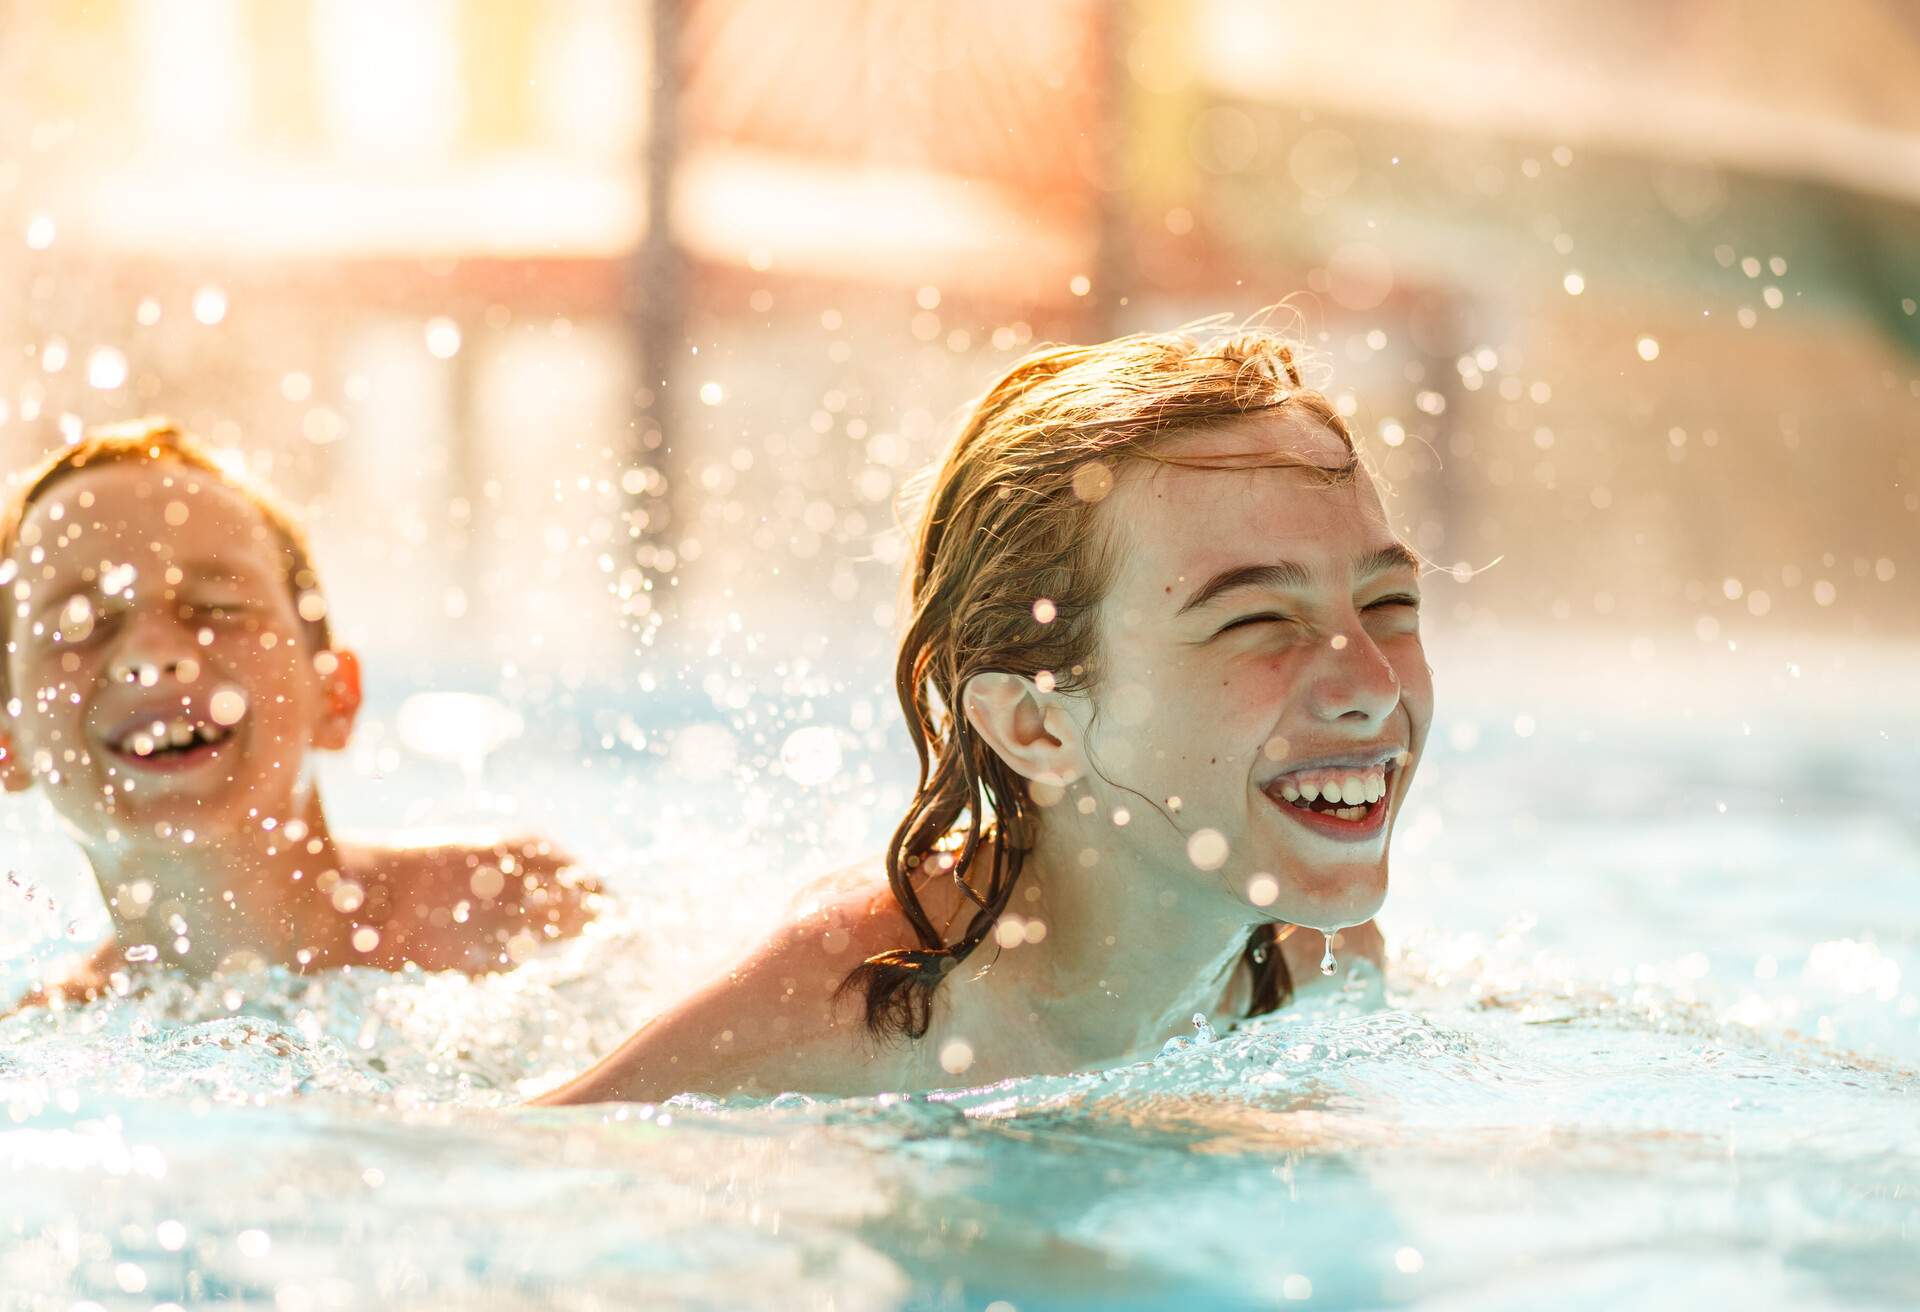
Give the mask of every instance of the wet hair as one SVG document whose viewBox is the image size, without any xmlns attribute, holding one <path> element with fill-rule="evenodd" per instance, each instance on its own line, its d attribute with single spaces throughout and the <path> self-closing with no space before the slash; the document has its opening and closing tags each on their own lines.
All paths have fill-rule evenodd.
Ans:
<svg viewBox="0 0 1920 1312">
<path fill-rule="evenodd" d="M 896 689 L 919 760 L 918 786 L 884 856 L 891 890 L 919 942 L 870 957 L 846 976 L 839 991 L 863 994 L 867 1030 L 877 1039 L 918 1038 L 929 1028 L 934 993 L 941 979 L 986 940 L 1011 898 L 1034 839 L 1039 814 L 1026 780 L 1009 768 L 957 712 L 961 690 L 974 675 L 995 671 L 1050 679 L 1063 691 L 1089 691 L 1096 686 L 1097 613 L 1115 566 L 1112 534 L 1096 510 L 1126 463 L 1141 461 L 1200 468 L 1295 467 L 1331 482 L 1349 481 L 1360 467 L 1351 432 L 1325 395 L 1303 384 L 1291 341 L 1275 330 L 1254 328 L 1211 338 L 1185 332 L 1133 335 L 1097 345 L 1044 347 L 1013 366 L 975 403 L 931 485 L 905 584 L 905 629 L 896 666 Z M 1247 456 L 1168 456 L 1163 449 L 1171 439 L 1266 412 L 1297 416 L 1338 436 L 1347 455 L 1330 467 L 1278 452 Z M 1244 953 L 1254 981 L 1250 1017 L 1279 1009 L 1293 993 L 1274 923 L 1254 928 Z M 929 917 L 917 889 L 931 879 L 953 880 L 968 918 L 955 939 Z M 1042 624 L 1032 611 L 1036 597 L 1052 601 L 1055 618 Z"/>
<path fill-rule="evenodd" d="M 281 550 L 285 582 L 297 606 L 303 595 L 320 591 L 304 531 L 288 507 L 271 489 L 250 477 L 167 419 L 154 418 L 89 431 L 80 441 L 52 452 L 36 465 L 9 480 L 15 487 L 0 517 L 0 561 L 10 557 L 18 545 L 22 526 L 35 503 L 55 486 L 82 471 L 121 464 L 166 463 L 203 473 L 240 496 L 259 513 Z M 0 692 L 6 689 L 6 654 L 11 648 L 11 631 L 17 608 L 12 596 L 0 596 Z M 332 649 L 331 628 L 323 608 L 317 619 L 301 615 L 301 627 L 314 654 Z"/>
</svg>

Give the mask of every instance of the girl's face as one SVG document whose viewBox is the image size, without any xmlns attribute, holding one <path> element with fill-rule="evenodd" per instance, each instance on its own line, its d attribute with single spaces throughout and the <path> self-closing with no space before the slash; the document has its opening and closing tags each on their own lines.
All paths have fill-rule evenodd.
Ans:
<svg viewBox="0 0 1920 1312">
<path fill-rule="evenodd" d="M 1376 490 L 1363 471 L 1345 485 L 1328 486 L 1298 468 L 1197 470 L 1142 463 L 1129 467 L 1101 508 L 1118 563 L 1099 618 L 1097 684 L 1079 710 L 1091 786 L 1104 816 L 1125 811 L 1128 823 L 1107 829 L 1111 842 L 1244 913 L 1248 920 L 1275 919 L 1330 929 L 1366 921 L 1386 897 L 1388 841 L 1426 741 L 1433 705 L 1431 674 L 1420 642 L 1418 563 L 1389 530 Z M 1284 416 L 1261 416 L 1177 442 L 1167 453 L 1176 457 L 1288 455 L 1326 467 L 1346 459 L 1345 445 L 1321 427 Z"/>
<path fill-rule="evenodd" d="M 310 747 L 344 745 L 358 696 L 318 671 L 287 578 L 286 550 L 273 528 L 247 498 L 201 470 L 161 460 L 85 469 L 60 481 L 31 507 L 10 560 L 11 650 L 6 656 L 10 700 L 1 726 L 8 739 L 7 784 L 14 789 L 38 783 L 84 843 L 216 840 L 234 827 L 293 816 L 295 791 Z"/>
</svg>

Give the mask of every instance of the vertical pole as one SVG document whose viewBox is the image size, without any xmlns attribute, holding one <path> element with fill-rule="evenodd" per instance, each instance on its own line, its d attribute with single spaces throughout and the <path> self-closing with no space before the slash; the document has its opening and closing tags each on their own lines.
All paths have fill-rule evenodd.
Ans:
<svg viewBox="0 0 1920 1312">
<path fill-rule="evenodd" d="M 675 376 L 685 343 L 685 268 L 672 226 L 680 142 L 685 0 L 652 0 L 650 7 L 650 64 L 648 128 L 643 169 L 646 232 L 629 266 L 627 294 L 635 380 L 626 449 L 621 453 L 622 486 L 626 491 L 628 512 L 639 532 L 636 542 L 638 564 L 649 576 L 670 519 L 669 494 L 675 456 Z M 669 590 L 656 587 L 651 596 L 657 606 L 664 603 Z"/>
<path fill-rule="evenodd" d="M 489 504 L 483 490 L 486 478 L 479 426 L 482 422 L 478 400 L 481 373 L 476 357 L 483 347 L 478 338 L 484 320 L 463 316 L 461 349 L 443 366 L 447 372 L 447 486 L 453 498 L 466 505 L 465 519 L 452 529 L 450 543 L 454 548 L 453 581 L 467 599 L 465 613 L 455 624 L 463 643 L 472 641 L 475 635 L 492 631 L 492 603 L 482 584 L 491 534 L 482 531 L 498 513 L 498 507 Z"/>
<path fill-rule="evenodd" d="M 1127 64 L 1128 0 L 1097 0 L 1090 6 L 1089 33 L 1092 94 L 1095 102 L 1089 117 L 1095 139 L 1096 172 L 1092 285 L 1087 312 L 1092 340 L 1105 340 L 1123 331 L 1121 298 L 1130 295 L 1133 272 L 1130 248 L 1129 159 L 1130 74 Z"/>
</svg>

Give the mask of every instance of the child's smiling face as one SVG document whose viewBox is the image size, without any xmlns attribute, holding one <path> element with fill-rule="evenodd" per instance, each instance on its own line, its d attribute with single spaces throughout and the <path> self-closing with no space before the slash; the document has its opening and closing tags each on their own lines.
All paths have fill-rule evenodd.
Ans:
<svg viewBox="0 0 1920 1312">
<path fill-rule="evenodd" d="M 10 749 L 0 767 L 11 790 L 39 783 L 84 843 L 179 841 L 188 829 L 209 842 L 268 817 L 291 819 L 307 750 L 344 747 L 358 703 L 357 672 L 349 655 L 316 652 L 300 605 L 290 581 L 289 545 L 248 497 L 205 470 L 161 459 L 117 462 L 71 472 L 34 500 L 4 568 L 12 650 L 5 653 L 8 703 L 0 721 Z"/>
<path fill-rule="evenodd" d="M 1331 486 L 1297 468 L 1200 469 L 1141 464 L 1129 470 L 1101 509 L 1115 528 L 1119 561 L 1101 612 L 1101 682 L 1083 707 L 1095 789 L 1105 811 L 1182 798 L 1166 822 L 1106 829 L 1107 843 L 1137 849 L 1158 869 L 1208 872 L 1204 882 L 1274 918 L 1331 929 L 1366 921 L 1386 894 L 1388 840 L 1427 737 L 1434 692 L 1420 637 L 1418 561 L 1395 539 L 1369 475 Z M 1260 459 L 1279 455 L 1322 468 L 1338 468 L 1349 451 L 1332 433 L 1298 420 L 1256 418 L 1173 441 L 1169 456 Z M 1188 840 L 1203 828 L 1212 835 L 1194 847 Z"/>
</svg>

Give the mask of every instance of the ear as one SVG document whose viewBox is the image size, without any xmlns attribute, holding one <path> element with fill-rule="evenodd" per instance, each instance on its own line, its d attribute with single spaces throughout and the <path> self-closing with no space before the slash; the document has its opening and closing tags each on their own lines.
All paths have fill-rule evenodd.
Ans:
<svg viewBox="0 0 1920 1312">
<path fill-rule="evenodd" d="M 33 778 L 30 768 L 16 756 L 10 731 L 10 726 L 6 726 L 4 720 L 0 720 L 0 786 L 8 792 L 21 792 L 33 787 Z"/>
<path fill-rule="evenodd" d="M 314 746 L 326 750 L 342 750 L 348 745 L 362 700 L 360 669 L 357 656 L 349 650 L 335 649 L 321 655 L 332 658 L 332 668 L 322 673 L 323 714 L 314 737 Z M 316 657 L 316 670 L 323 670 L 328 662 Z"/>
<path fill-rule="evenodd" d="M 1083 775 L 1079 729 L 1054 693 L 1042 693 L 1034 681 L 1024 676 L 995 671 L 974 675 L 962 690 L 961 699 L 965 716 L 973 729 L 1013 771 L 1032 781 L 1062 787 Z"/>
</svg>

